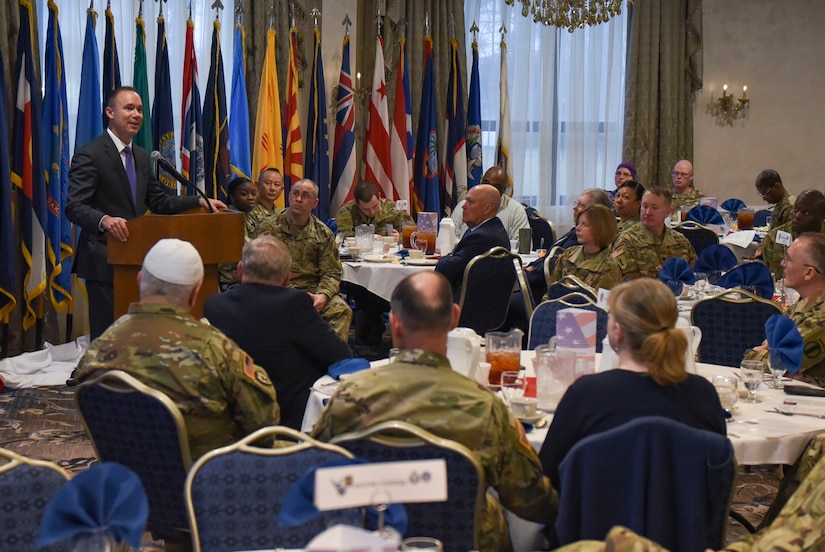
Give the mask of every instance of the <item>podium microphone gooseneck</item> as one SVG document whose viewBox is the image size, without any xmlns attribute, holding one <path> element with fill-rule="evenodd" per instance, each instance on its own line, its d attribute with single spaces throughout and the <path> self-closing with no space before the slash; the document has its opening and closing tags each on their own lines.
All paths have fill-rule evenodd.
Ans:
<svg viewBox="0 0 825 552">
<path fill-rule="evenodd" d="M 159 151 L 156 150 L 151 152 L 150 157 L 159 167 L 161 167 L 178 182 L 195 190 L 205 201 L 208 210 L 213 213 L 215 212 L 209 200 L 203 191 L 195 185 L 178 171 L 175 165 L 166 160 Z"/>
</svg>

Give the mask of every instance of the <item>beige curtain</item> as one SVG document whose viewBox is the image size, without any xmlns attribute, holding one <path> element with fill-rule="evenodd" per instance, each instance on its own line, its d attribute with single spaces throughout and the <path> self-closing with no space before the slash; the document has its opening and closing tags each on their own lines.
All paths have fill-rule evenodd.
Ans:
<svg viewBox="0 0 825 552">
<path fill-rule="evenodd" d="M 682 158 L 693 159 L 693 113 L 696 93 L 702 86 L 702 0 L 676 0 L 664 2 L 657 0 L 637 0 L 631 6 L 626 91 L 623 159 L 636 165 L 640 181 L 646 185 L 671 186 L 670 171 L 675 162 Z"/>
</svg>

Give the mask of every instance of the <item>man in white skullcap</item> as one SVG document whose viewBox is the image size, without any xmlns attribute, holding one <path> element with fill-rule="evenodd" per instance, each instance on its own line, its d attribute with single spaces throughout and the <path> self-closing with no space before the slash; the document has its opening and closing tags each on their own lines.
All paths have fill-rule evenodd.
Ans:
<svg viewBox="0 0 825 552">
<path fill-rule="evenodd" d="M 180 408 L 184 418 L 193 459 L 215 448 L 232 443 L 262 427 L 278 424 L 280 416 L 274 388 L 265 371 L 231 340 L 218 330 L 197 320 L 191 313 L 203 279 L 203 263 L 197 250 L 188 242 L 176 239 L 163 239 L 156 243 L 146 255 L 138 278 L 141 301 L 130 305 L 129 310 L 91 344 L 78 364 L 76 379 L 81 382 L 100 370 L 124 370 L 145 384 L 167 394 Z"/>
</svg>

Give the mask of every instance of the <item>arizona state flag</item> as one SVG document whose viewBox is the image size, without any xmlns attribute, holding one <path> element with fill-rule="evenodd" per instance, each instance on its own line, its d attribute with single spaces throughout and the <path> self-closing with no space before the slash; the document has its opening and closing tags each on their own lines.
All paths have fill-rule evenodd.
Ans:
<svg viewBox="0 0 825 552">
<path fill-rule="evenodd" d="M 281 115 L 275 51 L 276 32 L 271 28 L 267 32 L 267 46 L 259 89 L 253 157 L 253 174 L 258 176 L 263 168 L 276 168 L 283 174 L 284 168 Z M 284 207 L 284 194 L 280 195 L 275 204 L 280 208 Z"/>
<path fill-rule="evenodd" d="M 227 192 L 229 172 L 229 151 L 228 147 L 229 137 L 226 103 L 225 86 L 220 40 L 220 22 L 216 18 L 213 28 L 211 56 L 211 67 L 204 100 L 203 121 L 205 126 L 204 149 L 205 183 L 205 192 L 208 197 L 215 198 L 227 203 Z"/>
<path fill-rule="evenodd" d="M 34 325 L 38 316 L 33 302 L 46 290 L 46 239 L 47 217 L 46 187 L 44 177 L 44 165 L 42 161 L 40 78 L 35 66 L 33 47 L 36 39 L 34 22 L 36 18 L 31 0 L 19 0 L 20 24 L 17 45 L 17 88 L 14 121 L 14 145 L 12 183 L 19 188 L 21 198 L 20 227 L 22 253 L 26 266 L 24 278 L 24 298 L 26 309 L 23 318 L 23 329 L 27 330 Z"/>
<path fill-rule="evenodd" d="M 71 307 L 71 261 L 73 250 L 71 224 L 64 213 L 68 193 L 69 145 L 67 95 L 62 41 L 58 18 L 58 10 L 53 1 L 48 1 L 49 12 L 48 29 L 45 48 L 45 95 L 43 105 L 43 159 L 46 165 L 47 207 L 47 244 L 49 284 L 49 297 L 55 309 L 60 310 Z"/>
<path fill-rule="evenodd" d="M 287 87 L 284 110 L 284 177 L 284 194 L 288 194 L 291 187 L 304 176 L 303 157 L 303 145 L 300 124 L 298 98 L 298 89 L 299 81 L 297 65 L 297 30 L 293 26 L 289 33 L 289 57 L 287 80 Z"/>
</svg>

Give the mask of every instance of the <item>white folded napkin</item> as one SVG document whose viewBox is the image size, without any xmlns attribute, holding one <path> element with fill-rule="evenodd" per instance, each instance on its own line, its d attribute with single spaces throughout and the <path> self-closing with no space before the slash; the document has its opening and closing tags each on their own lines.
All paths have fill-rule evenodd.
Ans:
<svg viewBox="0 0 825 552">
<path fill-rule="evenodd" d="M 755 230 L 746 230 L 742 231 L 734 232 L 722 238 L 721 243 L 735 245 L 744 248 L 748 247 L 754 240 L 756 234 Z"/>
</svg>

